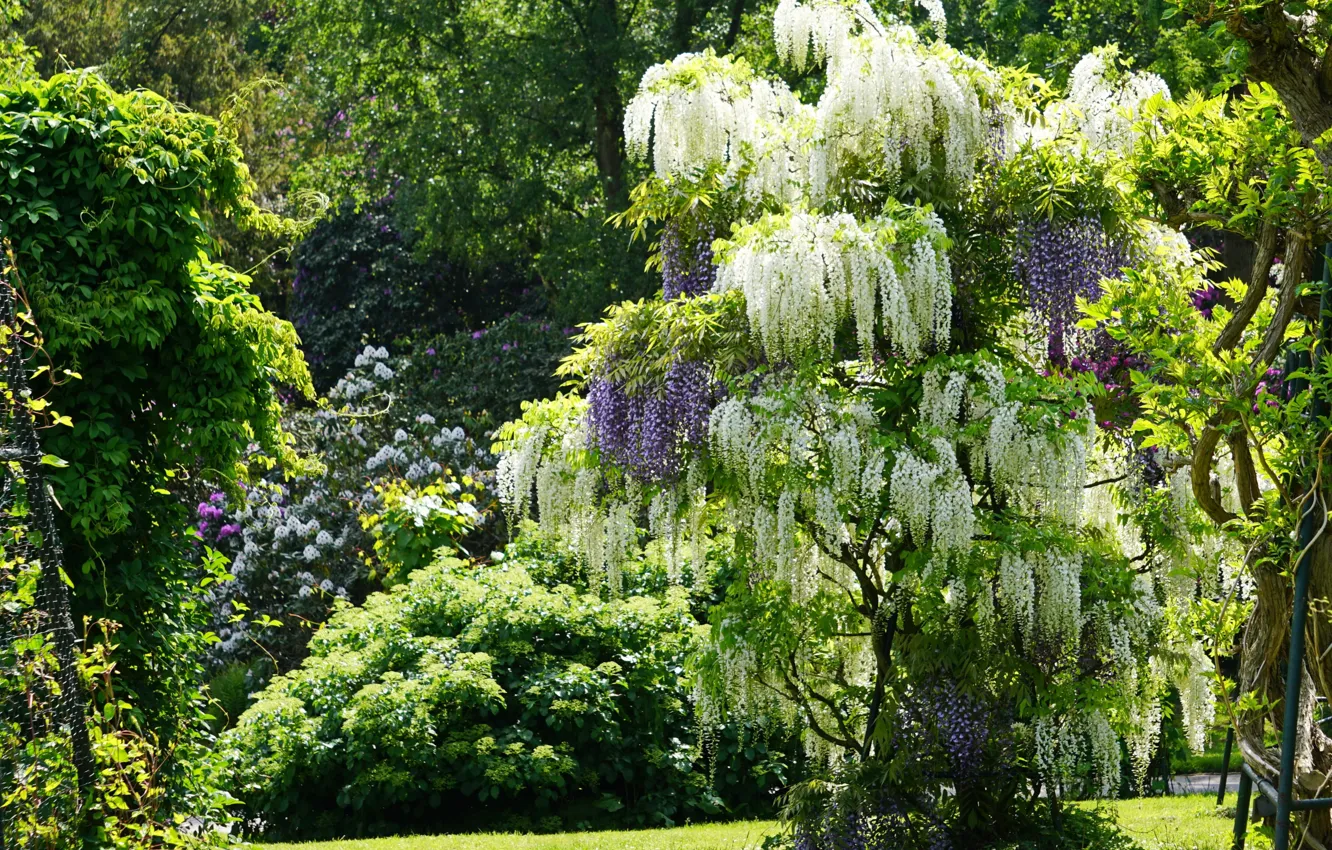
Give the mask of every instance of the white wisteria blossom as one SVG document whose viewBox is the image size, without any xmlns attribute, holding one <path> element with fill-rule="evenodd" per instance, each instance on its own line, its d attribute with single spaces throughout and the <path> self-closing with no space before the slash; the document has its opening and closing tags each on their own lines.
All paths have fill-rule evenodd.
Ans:
<svg viewBox="0 0 1332 850">
<path fill-rule="evenodd" d="M 1053 103 L 1047 110 L 1046 123 L 1051 128 L 1074 129 L 1085 136 L 1092 150 L 1115 153 L 1125 153 L 1132 147 L 1137 137 L 1134 126 L 1142 114 L 1144 105 L 1154 97 L 1170 98 L 1169 88 L 1158 75 L 1148 72 L 1130 72 L 1117 66 L 1115 50 L 1107 48 L 1091 52 L 1083 56 L 1070 73 L 1067 99 Z"/>
<path fill-rule="evenodd" d="M 941 346 L 948 344 L 951 312 L 951 268 L 946 254 L 939 247 L 945 236 L 937 218 L 925 217 L 922 235 L 906 245 L 897 243 L 899 224 L 886 217 L 861 222 L 847 213 L 824 216 L 800 211 L 784 215 L 770 215 L 740 229 L 722 248 L 715 287 L 718 291 L 743 290 L 750 322 L 772 358 L 795 358 L 812 350 L 831 355 L 836 328 L 849 317 L 854 320 L 862 357 L 870 359 L 878 326 L 897 350 L 915 357 L 929 341 Z"/>
<path fill-rule="evenodd" d="M 783 83 L 757 77 L 745 62 L 708 52 L 683 55 L 648 69 L 625 113 L 625 141 L 629 155 L 643 160 L 651 150 L 654 169 L 660 178 L 691 174 L 710 165 L 724 165 L 740 162 L 745 148 L 763 142 L 765 133 L 778 126 L 784 115 L 795 115 L 800 104 Z"/>
</svg>

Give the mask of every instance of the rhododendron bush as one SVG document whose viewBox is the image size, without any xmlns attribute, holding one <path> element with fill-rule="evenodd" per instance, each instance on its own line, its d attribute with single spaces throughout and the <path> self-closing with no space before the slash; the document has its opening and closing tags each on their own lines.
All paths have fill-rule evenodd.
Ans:
<svg viewBox="0 0 1332 850">
<path fill-rule="evenodd" d="M 622 566 L 644 545 L 660 553 L 676 581 L 723 586 L 692 669 L 699 721 L 706 731 L 737 715 L 798 731 L 821 776 L 790 793 L 794 837 L 801 848 L 839 847 L 871 833 L 898 846 L 971 846 L 1018 835 L 1043 811 L 1058 817 L 1062 798 L 1118 793 L 1123 741 L 1139 783 L 1156 748 L 1164 689 L 1178 687 L 1196 744 L 1212 716 L 1207 660 L 1183 613 L 1200 577 L 1174 574 L 1142 543 L 1151 533 L 1117 517 L 1117 502 L 1160 502 L 1161 482 L 1122 425 L 1129 352 L 1102 330 L 1077 328 L 1077 303 L 1099 297 L 1103 278 L 1190 261 L 1181 234 L 1137 217 L 1114 177 L 1146 101 L 1167 96 L 1159 79 L 1124 69 L 1112 50 L 1088 55 L 1074 72 L 1067 100 L 1050 100 L 1039 80 L 962 55 L 942 42 L 943 12 L 930 9 L 932 39 L 857 2 L 782 0 L 773 18 L 777 54 L 796 70 L 823 69 L 820 98 L 809 104 L 738 59 L 690 53 L 648 70 L 626 116 L 628 150 L 654 166 L 622 220 L 642 236 L 659 231 L 663 296 L 610 309 L 561 370 L 584 391 L 534 405 L 501 432 L 497 486 L 510 511 L 571 548 L 611 595 L 620 591 Z"/>
</svg>

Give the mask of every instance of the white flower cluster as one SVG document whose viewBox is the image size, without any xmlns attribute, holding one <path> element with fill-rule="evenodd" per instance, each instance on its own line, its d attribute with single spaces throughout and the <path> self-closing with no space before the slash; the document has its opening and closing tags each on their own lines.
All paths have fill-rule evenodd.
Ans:
<svg viewBox="0 0 1332 850">
<path fill-rule="evenodd" d="M 651 149 L 655 171 L 660 178 L 690 174 L 709 165 L 740 164 L 743 150 L 765 143 L 764 134 L 779 125 L 783 115 L 798 112 L 799 103 L 782 82 L 770 82 L 754 75 L 745 63 L 718 56 L 711 52 L 684 54 L 646 70 L 638 91 L 626 109 L 625 134 L 627 151 L 632 158 L 645 159 Z"/>
<path fill-rule="evenodd" d="M 1120 778 L 1120 754 L 1118 737 L 1100 711 L 1092 711 L 1063 717 L 1043 716 L 1035 720 L 1036 765 L 1043 782 L 1052 790 L 1062 795 L 1089 791 L 1096 796 L 1109 797 L 1117 790 Z M 1077 788 L 1080 769 L 1086 764 L 1090 788 Z"/>
<path fill-rule="evenodd" d="M 1082 565 L 1080 554 L 1047 549 L 1040 552 L 1024 553 L 1006 552 L 1000 557 L 998 567 L 999 609 L 1008 628 L 1029 647 L 1037 642 L 1061 653 L 1077 653 L 1083 622 L 1081 594 Z"/>
<path fill-rule="evenodd" d="M 543 425 L 532 427 L 515 439 L 500 460 L 496 476 L 496 493 L 513 521 L 528 519 L 535 505 L 541 532 L 561 541 L 582 560 L 590 575 L 599 578 L 613 594 L 621 591 L 621 566 L 639 551 L 638 513 L 644 496 L 632 481 L 622 494 L 605 493 L 601 468 L 581 463 L 587 444 L 580 407 L 576 416 L 559 426 Z M 650 530 L 666 548 L 667 562 L 675 578 L 683 574 L 683 555 L 688 550 L 691 564 L 700 568 L 707 543 L 707 532 L 702 521 L 706 490 L 694 474 L 671 490 L 657 493 L 649 510 Z"/>
<path fill-rule="evenodd" d="M 813 350 L 831 354 L 835 331 L 846 318 L 854 319 L 862 357 L 869 360 L 878 323 L 898 351 L 917 357 L 926 342 L 933 341 L 942 346 L 948 343 L 951 314 L 951 268 L 946 254 L 935 247 L 943 238 L 942 224 L 931 217 L 927 233 L 909 245 L 894 245 L 895 223 L 886 218 L 859 222 L 850 214 L 820 215 L 800 211 L 771 217 L 741 229 L 722 254 L 716 284 L 717 291 L 743 290 L 750 323 L 771 358 L 795 358 Z"/>
<path fill-rule="evenodd" d="M 984 456 L 996 486 L 1002 492 L 1016 499 L 1025 508 L 1075 526 L 1080 522 L 1086 472 L 1088 448 L 1095 440 L 1093 417 L 1089 407 L 1079 414 L 1079 419 L 1067 424 L 1049 422 L 1047 416 L 1039 428 L 1023 421 L 1024 406 L 1014 401 L 1004 405 L 995 412 L 984 451 Z"/>
<path fill-rule="evenodd" d="M 894 459 L 890 490 L 893 513 L 910 533 L 918 549 L 932 546 L 935 551 L 942 554 L 965 551 L 970 545 L 975 532 L 975 520 L 970 486 L 958 465 L 953 446 L 948 440 L 938 437 L 930 442 L 935 460 L 929 461 L 906 449 L 899 450 Z"/>
<path fill-rule="evenodd" d="M 1168 87 L 1160 77 L 1152 73 L 1122 71 L 1114 65 L 1115 52 L 1102 49 L 1084 55 L 1071 72 L 1067 99 L 1053 104 L 1047 110 L 1046 121 L 1049 126 L 1080 131 L 1094 150 L 1127 154 L 1136 140 L 1134 125 L 1139 119 L 1147 101 L 1158 95 L 1168 99 L 1170 95 Z"/>
<path fill-rule="evenodd" d="M 984 139 L 984 125 L 977 86 L 955 54 L 945 46 L 924 47 L 909 26 L 865 26 L 860 36 L 835 39 L 827 61 L 828 84 L 818 104 L 819 128 L 825 149 L 827 178 L 832 182 L 844 168 L 862 163 L 873 164 L 890 180 L 904 173 L 937 174 L 948 184 L 960 187 L 970 180 Z"/>
<path fill-rule="evenodd" d="M 780 81 L 770 82 L 755 76 L 747 65 L 709 53 L 685 54 L 647 70 L 626 112 L 625 133 L 629 156 L 645 160 L 650 153 L 659 177 L 693 174 L 709 165 L 726 165 L 728 180 L 744 178 L 749 196 L 766 194 L 790 201 L 802 191 L 814 202 L 822 201 L 829 182 L 844 168 L 866 162 L 890 180 L 902 172 L 938 172 L 955 187 L 969 180 L 984 136 L 978 89 L 991 73 L 942 44 L 923 45 L 909 26 L 882 23 L 864 0 L 846 4 L 837 0 L 781 0 L 774 14 L 774 36 L 779 56 L 800 70 L 812 63 L 826 64 L 827 82 L 817 106 L 802 104 Z M 946 26 L 939 0 L 921 0 L 939 37 Z"/>
<path fill-rule="evenodd" d="M 1215 675 L 1215 665 L 1200 642 L 1194 641 L 1189 647 L 1185 657 L 1171 666 L 1171 680 L 1179 692 L 1183 720 L 1190 749 L 1195 753 L 1203 752 L 1207 732 L 1216 716 L 1216 699 L 1212 686 Z"/>
</svg>

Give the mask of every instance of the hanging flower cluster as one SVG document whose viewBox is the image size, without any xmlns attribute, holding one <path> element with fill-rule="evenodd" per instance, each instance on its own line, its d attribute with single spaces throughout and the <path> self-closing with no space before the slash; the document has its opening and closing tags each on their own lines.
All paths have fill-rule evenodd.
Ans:
<svg viewBox="0 0 1332 850">
<path fill-rule="evenodd" d="M 942 225 L 932 216 L 900 223 L 887 216 L 862 222 L 848 214 L 820 215 L 798 211 L 783 215 L 769 215 L 738 230 L 722 249 L 716 287 L 720 291 L 743 290 L 751 325 L 770 359 L 797 359 L 814 352 L 831 355 L 836 331 L 846 318 L 854 319 L 861 356 L 868 360 L 873 356 L 876 330 L 880 326 L 897 350 L 912 357 L 919 356 L 928 342 L 944 347 L 948 343 L 951 313 L 951 272 Z M 898 242 L 913 230 L 920 232 L 914 240 Z"/>
<path fill-rule="evenodd" d="M 883 23 L 865 2 L 782 0 L 774 16 L 774 35 L 779 56 L 800 71 L 812 64 L 826 64 L 827 86 L 817 105 L 802 104 L 782 83 L 760 80 L 746 64 L 706 53 L 684 55 L 648 69 L 626 113 L 626 142 L 630 156 L 643 160 L 651 153 L 658 177 L 688 176 L 709 165 L 724 166 L 731 180 L 743 180 L 750 198 L 766 195 L 790 201 L 801 191 L 822 200 L 831 181 L 858 163 L 872 163 L 890 183 L 905 173 L 938 174 L 952 187 L 961 187 L 969 179 L 985 137 L 979 93 L 996 85 L 988 71 L 942 44 L 923 45 L 909 26 Z M 939 36 L 945 29 L 941 5 L 925 3 Z"/>
<path fill-rule="evenodd" d="M 625 113 L 625 140 L 629 156 L 644 160 L 651 149 L 655 171 L 659 177 L 687 176 L 708 165 L 739 164 L 744 146 L 751 145 L 769 126 L 780 121 L 782 113 L 796 110 L 798 103 L 784 84 L 758 78 L 744 61 L 719 56 L 709 50 L 703 53 L 685 54 L 648 69 Z"/>
<path fill-rule="evenodd" d="M 1156 96 L 1169 98 L 1169 88 L 1159 75 L 1145 72 L 1130 72 L 1117 66 L 1113 49 L 1103 49 L 1086 54 L 1075 66 L 1070 74 L 1068 98 L 1054 107 L 1054 114 L 1046 117 L 1049 124 L 1056 125 L 1072 123 L 1087 139 L 1093 148 L 1105 151 L 1128 152 L 1136 139 L 1134 125 L 1139 119 L 1147 101 Z"/>
<path fill-rule="evenodd" d="M 963 185 L 970 177 L 985 136 L 978 93 L 992 84 L 987 72 L 942 44 L 924 46 L 910 27 L 881 21 L 866 2 L 843 3 L 838 0 L 782 0 L 774 15 L 774 38 L 779 57 L 800 71 L 811 65 L 826 64 L 827 86 L 817 106 L 817 137 L 822 164 L 809 170 L 830 179 L 849 164 L 871 162 L 890 180 L 905 171 L 917 173 L 937 172 L 954 185 Z M 941 6 L 924 3 L 940 39 L 946 29 Z"/>
<path fill-rule="evenodd" d="M 711 291 L 716 279 L 716 269 L 712 247 L 715 230 L 710 226 L 704 227 L 701 233 L 686 242 L 680 222 L 673 220 L 663 228 L 660 244 L 660 251 L 664 298 L 668 300 L 685 296 L 696 296 Z"/>
<path fill-rule="evenodd" d="M 1031 311 L 1045 328 L 1048 339 L 1048 358 L 1056 365 L 1067 365 L 1069 343 L 1081 314 L 1077 306 L 1078 297 L 1093 302 L 1101 295 L 1101 281 L 1106 277 L 1120 277 L 1122 267 L 1129 263 L 1125 248 L 1109 238 L 1099 220 L 1093 217 L 1085 217 L 1071 221 L 1060 221 L 1043 218 L 1019 223 L 1014 261 L 1015 272 L 1024 285 Z"/>
<path fill-rule="evenodd" d="M 652 482 L 678 477 L 688 459 L 688 447 L 702 446 L 713 404 L 721 391 L 708 366 L 700 361 L 677 360 L 668 369 L 661 392 L 628 393 L 623 387 L 605 378 L 594 379 L 587 393 L 588 410 L 587 425 L 589 444 L 618 466 L 643 481 Z"/>
</svg>

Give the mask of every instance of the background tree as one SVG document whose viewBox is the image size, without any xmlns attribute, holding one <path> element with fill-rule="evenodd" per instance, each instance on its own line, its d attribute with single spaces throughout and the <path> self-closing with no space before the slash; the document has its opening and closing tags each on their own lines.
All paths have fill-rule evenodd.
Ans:
<svg viewBox="0 0 1332 850">
<path fill-rule="evenodd" d="M 1205 25 L 1223 26 L 1233 36 L 1247 45 L 1247 75 L 1252 80 L 1269 84 L 1279 96 L 1304 144 L 1315 148 L 1324 166 L 1332 165 L 1332 150 L 1323 136 L 1332 126 L 1332 10 L 1321 3 L 1288 2 L 1277 0 L 1249 3 L 1186 0 L 1179 7 Z"/>
<path fill-rule="evenodd" d="M 1138 67 L 1159 74 L 1177 95 L 1196 89 L 1206 92 L 1218 85 L 1230 86 L 1244 74 L 1246 45 L 1221 28 L 1210 28 L 1189 16 L 1180 14 L 1177 4 L 1157 0 L 1089 3 L 1082 0 L 1020 0 L 1013 2 L 946 0 L 945 5 L 951 24 L 948 42 L 961 49 L 984 54 L 993 62 L 1024 67 L 1063 87 L 1080 58 L 1092 49 L 1113 44 Z"/>
<path fill-rule="evenodd" d="M 403 212 L 405 229 L 420 234 L 422 248 L 482 271 L 507 262 L 527 271 L 521 286 L 539 285 L 548 295 L 557 321 L 588 319 L 609 301 L 648 292 L 642 244 L 626 250 L 624 238 L 604 228 L 604 218 L 623 209 L 636 174 L 624 155 L 624 106 L 641 72 L 664 54 L 710 46 L 728 50 L 754 25 L 746 0 L 711 2 L 704 0 L 625 4 L 609 0 L 539 3 L 346 2 L 296 4 L 280 32 L 282 48 L 293 56 L 288 72 L 302 80 L 328 122 L 321 128 L 338 154 L 322 158 L 302 173 L 299 184 L 335 195 L 354 172 L 358 197 L 373 200 L 393 193 Z"/>
</svg>

